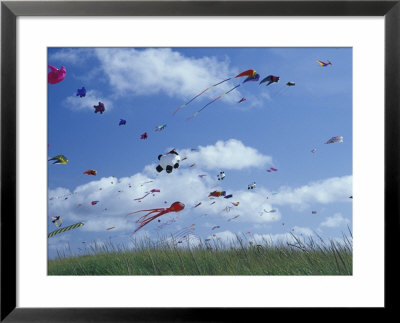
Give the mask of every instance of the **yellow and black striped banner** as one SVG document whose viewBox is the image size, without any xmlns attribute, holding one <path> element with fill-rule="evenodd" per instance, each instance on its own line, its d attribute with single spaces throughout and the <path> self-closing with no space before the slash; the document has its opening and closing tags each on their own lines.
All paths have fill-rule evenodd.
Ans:
<svg viewBox="0 0 400 323">
<path fill-rule="evenodd" d="M 67 227 L 61 228 L 52 232 L 48 234 L 48 238 L 52 237 L 57 234 L 74 229 L 75 229 L 84 225 L 83 221 L 78 223 L 74 224 Z"/>
</svg>

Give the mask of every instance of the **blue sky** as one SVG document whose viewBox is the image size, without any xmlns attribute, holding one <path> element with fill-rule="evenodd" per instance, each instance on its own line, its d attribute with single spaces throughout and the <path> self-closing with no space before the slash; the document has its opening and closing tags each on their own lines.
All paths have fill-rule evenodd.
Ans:
<svg viewBox="0 0 400 323">
<path fill-rule="evenodd" d="M 49 217 L 59 215 L 63 220 L 63 227 L 82 221 L 84 226 L 49 238 L 48 258 L 53 258 L 68 245 L 78 255 L 93 242 L 101 244 L 109 240 L 128 245 L 132 236 L 156 238 L 176 233 L 194 224 L 192 233 L 198 237 L 228 241 L 238 234 L 254 241 L 287 239 L 290 232 L 304 236 L 317 234 L 328 239 L 340 238 L 352 223 L 352 144 L 352 48 L 48 48 L 48 63 L 59 68 L 64 65 L 67 71 L 65 79 L 61 83 L 48 85 L 48 157 L 64 154 L 69 160 L 68 165 L 55 165 L 49 162 L 48 171 L 49 198 L 47 226 L 49 232 L 57 229 Z M 173 115 L 175 110 L 207 87 L 249 69 L 256 69 L 262 79 L 268 75 L 280 75 L 280 82 L 266 86 L 257 82 L 242 83 L 244 78 L 233 79 L 211 89 Z M 137 210 L 169 207 L 175 200 L 184 203 L 186 208 L 178 213 L 165 214 L 131 235 L 137 226 L 136 220 L 143 214 L 126 215 Z M 187 157 L 171 174 L 155 172 L 159 154 L 164 154 L 175 147 L 182 158 Z M 207 107 L 192 120 L 186 120 L 206 104 L 239 83 L 241 86 Z M 208 193 L 215 190 L 223 190 L 234 196 L 230 199 L 209 199 Z M 106 105 L 104 114 L 95 114 L 93 106 L 100 101 Z M 334 136 L 343 136 L 343 142 L 327 145 L 323 143 Z M 148 195 L 139 202 L 135 200 L 152 189 L 160 189 L 159 193 Z M 87 97 L 80 98 L 75 94 L 83 85 L 87 90 Z M 332 61 L 333 66 L 321 67 L 316 59 Z M 97 169 L 97 176 L 83 175 L 86 169 Z M 217 175 L 222 170 L 227 175 L 223 181 L 217 181 Z M 168 124 L 162 132 L 154 132 L 155 126 Z M 258 186 L 251 192 L 248 187 L 254 180 Z M 140 135 L 146 131 L 148 140 L 141 140 Z M 126 119 L 126 125 L 119 126 L 119 119 Z M 288 81 L 296 82 L 292 88 L 285 85 Z M 271 167 L 278 168 L 277 172 L 265 172 Z M 247 98 L 243 103 L 237 103 L 243 97 Z M 263 210 L 277 210 L 268 214 Z M 100 202 L 92 206 L 94 199 Z M 203 179 L 198 174 L 207 174 Z M 240 202 L 234 207 L 231 202 Z"/>
</svg>

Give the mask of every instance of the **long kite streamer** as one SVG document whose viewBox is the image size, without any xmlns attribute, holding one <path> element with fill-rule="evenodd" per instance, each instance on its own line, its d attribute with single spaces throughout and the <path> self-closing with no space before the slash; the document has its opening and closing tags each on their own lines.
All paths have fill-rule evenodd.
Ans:
<svg viewBox="0 0 400 323">
<path fill-rule="evenodd" d="M 80 222 L 63 228 L 61 228 L 52 232 L 48 234 L 48 238 L 52 237 L 57 234 L 74 229 L 75 229 L 84 225 L 84 223 L 82 222 Z"/>
<path fill-rule="evenodd" d="M 186 119 L 189 120 L 195 118 L 199 113 L 209 105 L 218 100 L 235 89 L 241 85 L 239 84 L 237 85 L 228 91 L 219 96 L 208 103 L 204 106 L 192 116 Z"/>
<path fill-rule="evenodd" d="M 212 85 L 201 92 L 184 104 L 177 108 L 173 114 L 175 115 L 178 111 L 186 106 L 198 97 L 200 96 L 212 88 L 217 86 L 234 78 L 242 77 L 244 76 L 253 77 L 257 74 L 255 70 L 249 69 L 233 77 L 228 78 L 222 81 Z"/>
</svg>

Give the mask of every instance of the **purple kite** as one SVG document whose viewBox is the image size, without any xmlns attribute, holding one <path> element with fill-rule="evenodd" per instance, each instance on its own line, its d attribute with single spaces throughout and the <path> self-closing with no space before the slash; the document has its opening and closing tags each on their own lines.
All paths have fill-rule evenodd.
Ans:
<svg viewBox="0 0 400 323">
<path fill-rule="evenodd" d="M 100 112 L 100 114 L 103 114 L 104 110 L 105 112 L 105 107 L 103 103 L 101 102 L 99 102 L 97 106 L 93 106 L 95 109 L 94 113 Z"/>
</svg>

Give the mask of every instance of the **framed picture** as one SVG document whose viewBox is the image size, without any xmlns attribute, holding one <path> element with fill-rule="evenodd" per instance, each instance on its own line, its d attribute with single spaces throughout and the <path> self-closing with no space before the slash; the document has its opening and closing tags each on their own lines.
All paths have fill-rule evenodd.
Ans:
<svg viewBox="0 0 400 323">
<path fill-rule="evenodd" d="M 392 308 L 389 290 L 396 280 L 390 255 L 395 254 L 393 238 L 398 234 L 399 18 L 399 1 L 209 1 L 39 2 L 3 1 L 1 8 L 2 33 L 1 132 L 2 143 L 1 250 L 1 319 L 7 322 L 36 320 L 57 322 L 112 321 L 233 321 L 237 311 L 250 313 L 275 308 Z"/>
</svg>

